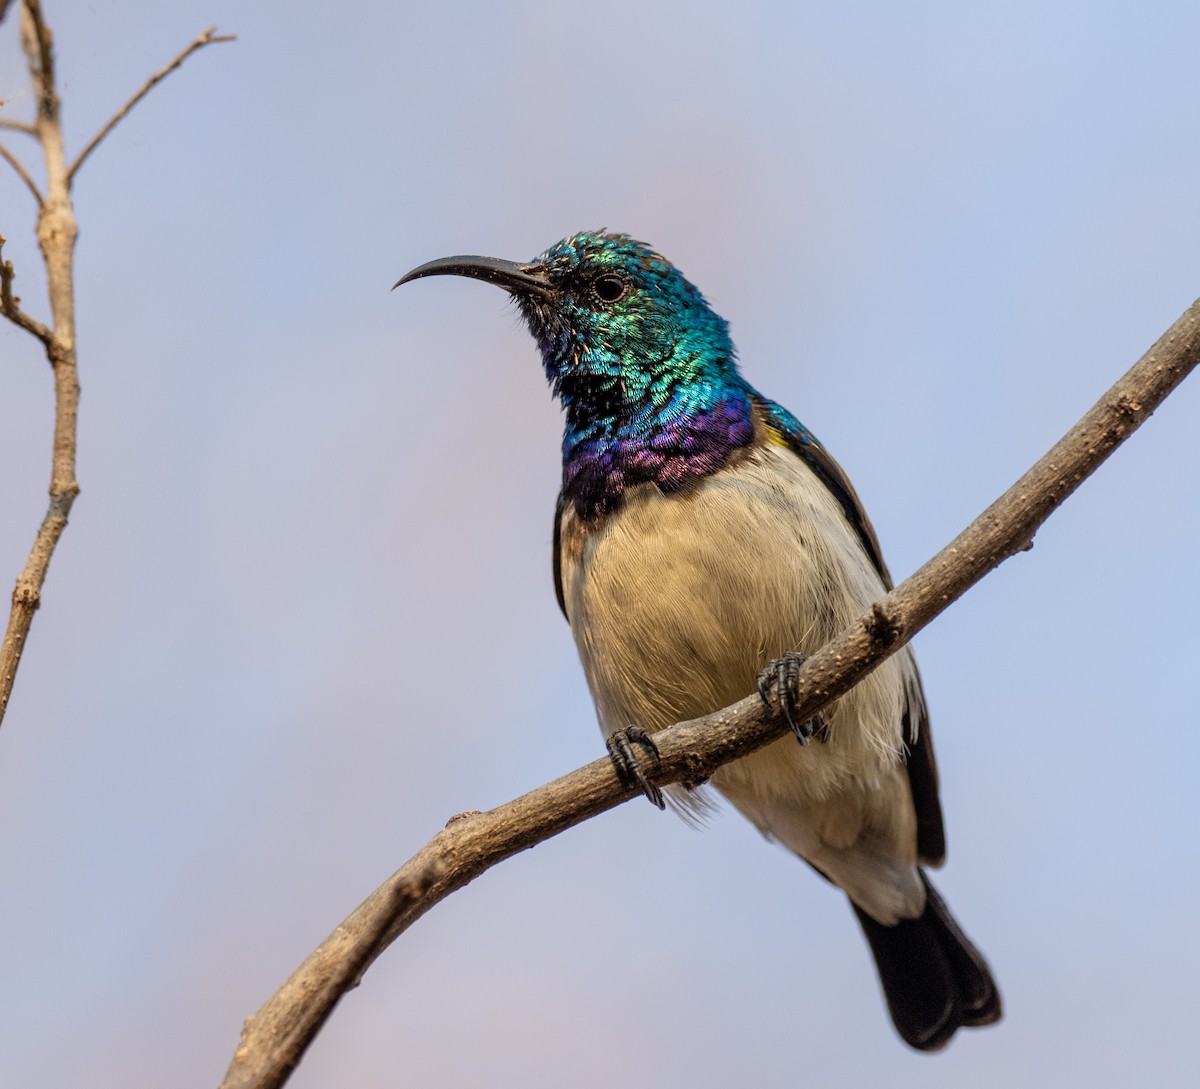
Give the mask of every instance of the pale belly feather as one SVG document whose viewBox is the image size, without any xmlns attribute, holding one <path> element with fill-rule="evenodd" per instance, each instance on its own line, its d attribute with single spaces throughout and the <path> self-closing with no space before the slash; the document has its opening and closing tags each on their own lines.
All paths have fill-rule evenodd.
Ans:
<svg viewBox="0 0 1200 1089">
<path fill-rule="evenodd" d="M 813 651 L 857 619 L 884 593 L 884 586 L 837 501 L 790 450 L 768 446 L 683 493 L 666 496 L 651 484 L 636 489 L 617 512 L 591 528 L 567 509 L 562 522 L 562 582 L 566 610 L 605 735 L 634 723 L 650 731 L 727 706 L 755 690 L 757 674 L 769 661 L 790 650 Z M 823 713 L 827 739 L 802 747 L 790 736 L 717 772 L 712 785 L 758 827 L 818 867 L 883 923 L 920 913 L 925 899 L 916 868 L 916 821 L 903 761 L 902 717 L 916 686 L 915 662 L 906 647 Z M 700 808 L 697 795 L 676 786 L 671 795 L 684 810 Z"/>
</svg>

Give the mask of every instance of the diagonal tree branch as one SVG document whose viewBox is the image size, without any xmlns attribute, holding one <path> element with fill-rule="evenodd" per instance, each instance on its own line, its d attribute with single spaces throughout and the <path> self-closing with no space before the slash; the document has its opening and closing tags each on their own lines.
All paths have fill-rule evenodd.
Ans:
<svg viewBox="0 0 1200 1089">
<path fill-rule="evenodd" d="M 377 893 L 376 910 L 339 948 L 339 955 L 319 981 L 320 993 L 314 994 L 299 1015 L 280 1025 L 275 1046 L 255 1070 L 256 1084 L 283 1085 L 291 1074 L 343 995 L 358 984 L 364 971 L 393 939 L 393 934 L 405 916 L 426 899 L 436 883 L 444 876 L 446 867 L 442 860 L 436 858 L 427 865 L 406 867 L 407 873 L 403 876 L 398 875 Z"/>
<path fill-rule="evenodd" d="M 244 1023 L 240 1042 L 220 1089 L 279 1089 L 340 997 L 386 947 L 435 904 L 499 862 L 640 793 L 620 782 L 608 759 L 601 759 L 491 811 L 469 813 L 453 820 L 333 931 L 264 1005 Z M 806 660 L 800 671 L 800 702 L 793 717 L 806 720 L 846 691 L 1006 558 L 1032 547 L 1034 534 L 1051 513 L 1137 428 L 1200 361 L 1200 303 L 1199 299 L 1046 455 L 943 550 L 874 606 L 872 611 Z M 661 758 L 648 778 L 658 784 L 703 782 L 721 765 L 743 756 L 788 733 L 788 725 L 764 709 L 757 694 L 708 716 L 674 725 L 654 735 Z M 408 889 L 427 881 L 427 892 L 397 908 L 397 890 Z M 372 950 L 364 957 L 361 952 L 368 939 Z"/>
<path fill-rule="evenodd" d="M 211 26 L 204 31 L 178 54 L 172 61 L 150 77 L 145 83 L 110 119 L 83 149 L 78 155 L 68 170 L 68 180 L 72 181 L 84 162 L 102 141 L 131 110 L 162 80 L 173 71 L 179 68 L 191 54 L 210 44 L 235 41 L 237 36 L 216 34 L 216 26 Z"/>
</svg>

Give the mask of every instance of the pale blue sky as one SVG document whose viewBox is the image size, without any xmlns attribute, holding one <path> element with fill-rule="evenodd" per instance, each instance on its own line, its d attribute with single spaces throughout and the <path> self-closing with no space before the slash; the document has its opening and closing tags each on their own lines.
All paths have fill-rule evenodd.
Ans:
<svg viewBox="0 0 1200 1089">
<path fill-rule="evenodd" d="M 604 226 L 643 237 L 676 262 L 731 323 L 746 375 L 815 430 L 855 480 L 898 577 L 910 573 L 1008 485 L 1200 294 L 1200 76 L 1195 5 L 1007 4 L 341 4 L 47 1 L 59 46 L 69 141 L 77 149 L 140 82 L 211 22 L 240 38 L 194 57 L 130 117 L 82 170 L 77 193 L 82 494 L 54 564 L 0 745 L 0 1086 L 131 1088 L 216 1084 L 247 1016 L 334 925 L 456 811 L 492 806 L 598 755 L 603 747 L 548 568 L 560 427 L 531 343 L 497 290 L 447 279 L 387 292 L 416 263 L 460 251 L 526 259 L 572 231 Z M 921 1086 L 1183 1086 L 1194 1073 L 1197 870 L 1197 471 L 1195 378 L 1013 559 L 917 639 L 941 762 L 951 856 L 937 883 L 994 966 L 1007 1019 L 933 1057 L 911 1054 L 891 1032 L 863 940 L 843 899 L 729 812 L 701 834 L 637 802 L 511 861 L 438 907 L 374 967 L 315 1044 L 292 1086 Z M 0 327 L 0 580 L 15 578 L 44 507 L 51 404 L 47 368 L 27 337 Z M 0 221 L 28 308 L 43 314 L 27 192 L 0 169 Z M 11 17 L 0 30 L 0 95 L 18 117 L 29 110 Z"/>
</svg>

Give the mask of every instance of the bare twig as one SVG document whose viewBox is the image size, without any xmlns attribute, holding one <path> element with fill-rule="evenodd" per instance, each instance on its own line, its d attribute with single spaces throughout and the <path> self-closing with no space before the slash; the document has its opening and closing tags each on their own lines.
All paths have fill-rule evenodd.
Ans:
<svg viewBox="0 0 1200 1089">
<path fill-rule="evenodd" d="M 0 145 L 0 157 L 4 158 L 24 182 L 32 194 L 39 207 L 45 202 L 35 183 L 22 164 L 8 150 L 4 145 Z"/>
<path fill-rule="evenodd" d="M 0 312 L 20 327 L 38 338 L 49 349 L 53 336 L 51 330 L 25 313 L 20 306 L 20 300 L 14 296 L 12 289 L 15 272 L 11 262 L 3 258 L 3 247 L 6 241 L 4 236 L 0 234 Z"/>
<path fill-rule="evenodd" d="M 241 1041 L 220 1089 L 279 1089 L 299 1060 L 298 1040 L 312 1040 L 300 1027 L 321 1023 L 344 990 L 334 980 L 355 980 L 385 947 L 435 904 L 499 862 L 640 793 L 640 788 L 623 786 L 608 759 L 601 759 L 491 811 L 468 814 L 450 823 L 342 923 L 243 1027 Z M 990 571 L 1012 555 L 1031 547 L 1034 534 L 1051 513 L 1133 432 L 1200 361 L 1200 304 L 1197 300 L 1126 375 L 1122 377 L 1052 450 L 942 551 L 873 607 L 872 611 L 806 660 L 800 671 L 800 702 L 792 715 L 797 720 L 808 719 L 845 692 Z M 711 715 L 675 725 L 654 735 L 661 758 L 647 777 L 656 784 L 703 782 L 718 768 L 786 734 L 788 726 L 766 713 L 757 694 Z M 440 864 L 442 871 L 423 894 L 396 913 L 396 892 Z M 384 935 L 364 962 L 360 955 L 366 935 Z"/>
<path fill-rule="evenodd" d="M 40 0 L 23 0 L 22 21 L 22 44 L 34 82 L 39 114 L 57 117 L 59 112 L 53 50 L 53 35 L 43 16 L 40 6 Z M 42 134 L 38 131 L 39 140 Z"/>
<path fill-rule="evenodd" d="M 28 123 L 4 118 L 0 118 L 0 129 L 5 129 L 24 133 L 31 136 L 36 136 L 36 131 L 33 125 Z M 4 105 L 1 101 L 0 105 Z"/>
<path fill-rule="evenodd" d="M 68 179 L 72 180 L 84 162 L 100 143 L 133 108 L 162 80 L 173 71 L 179 68 L 191 54 L 210 44 L 235 41 L 237 36 L 216 34 L 216 26 L 211 26 L 201 33 L 169 63 L 149 78 L 137 93 L 132 96 L 112 117 L 84 148 L 78 155 L 68 170 Z"/>
</svg>

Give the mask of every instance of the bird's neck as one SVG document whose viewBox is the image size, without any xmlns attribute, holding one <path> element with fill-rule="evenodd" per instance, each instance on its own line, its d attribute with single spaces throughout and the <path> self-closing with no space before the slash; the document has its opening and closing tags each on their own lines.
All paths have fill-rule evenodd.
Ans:
<svg viewBox="0 0 1200 1089">
<path fill-rule="evenodd" d="M 639 484 L 654 483 L 665 493 L 676 492 L 724 467 L 735 450 L 751 445 L 755 436 L 751 390 L 735 374 L 700 383 L 688 382 L 658 390 L 658 396 L 628 403 L 614 397 L 563 396 L 566 420 L 563 448 L 563 495 L 587 522 L 617 510 L 629 490 Z"/>
</svg>

